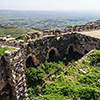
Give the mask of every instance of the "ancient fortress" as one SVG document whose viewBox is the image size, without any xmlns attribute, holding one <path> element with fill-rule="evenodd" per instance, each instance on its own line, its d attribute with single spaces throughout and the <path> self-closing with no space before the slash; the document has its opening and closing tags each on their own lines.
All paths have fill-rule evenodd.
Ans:
<svg viewBox="0 0 100 100">
<path fill-rule="evenodd" d="M 42 63 L 47 60 L 51 59 L 55 57 L 58 59 L 62 59 L 63 58 L 70 52 L 77 52 L 83 55 L 84 55 L 94 48 L 96 49 L 100 49 L 100 39 L 84 35 L 80 34 L 79 32 L 90 30 L 95 30 L 100 29 L 100 25 L 98 24 L 89 23 L 88 25 L 70 26 L 66 28 L 66 29 L 62 31 L 58 29 L 56 30 L 47 30 L 42 34 L 38 33 L 29 33 L 25 36 L 23 40 L 19 40 L 19 37 L 15 39 L 14 39 L 9 36 L 0 38 L 0 45 L 5 46 L 11 47 L 16 49 L 10 51 L 6 51 L 4 52 L 4 56 L 0 57 L 0 99 L 3 100 L 28 100 L 27 87 L 25 76 L 25 73 L 24 73 L 27 66 L 27 64 L 32 63 L 33 65 L 33 67 L 38 65 L 38 64 Z M 69 33 L 66 33 L 67 32 Z"/>
</svg>

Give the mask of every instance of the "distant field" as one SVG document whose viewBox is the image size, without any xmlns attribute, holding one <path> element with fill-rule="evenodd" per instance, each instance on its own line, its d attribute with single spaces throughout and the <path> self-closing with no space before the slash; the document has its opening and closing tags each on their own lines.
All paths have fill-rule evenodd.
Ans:
<svg viewBox="0 0 100 100">
<path fill-rule="evenodd" d="M 27 32 L 35 32 L 36 30 L 31 29 L 17 26 L 11 25 L 0 25 L 0 37 L 10 35 L 13 37 L 16 37 L 23 34 L 27 34 Z"/>
<path fill-rule="evenodd" d="M 5 10 L 0 10 L 0 24 L 11 25 L 15 25 L 28 28 L 32 28 L 33 29 L 42 31 L 46 29 L 58 28 L 63 29 L 67 26 L 72 25 L 86 24 L 88 22 L 94 21 L 100 19 L 100 15 L 99 11 L 21 11 Z"/>
</svg>

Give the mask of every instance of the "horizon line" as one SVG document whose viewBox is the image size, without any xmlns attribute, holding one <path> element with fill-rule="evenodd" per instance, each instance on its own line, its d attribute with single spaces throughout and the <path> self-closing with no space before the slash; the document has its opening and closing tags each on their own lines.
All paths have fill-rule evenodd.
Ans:
<svg viewBox="0 0 100 100">
<path fill-rule="evenodd" d="M 0 10 L 13 11 L 100 11 L 100 10 L 28 10 L 24 9 L 26 10 L 18 9 L 0 9 Z"/>
</svg>

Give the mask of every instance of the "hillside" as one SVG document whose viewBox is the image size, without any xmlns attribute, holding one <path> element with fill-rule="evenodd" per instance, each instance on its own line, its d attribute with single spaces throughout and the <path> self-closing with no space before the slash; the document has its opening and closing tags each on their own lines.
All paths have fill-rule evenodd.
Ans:
<svg viewBox="0 0 100 100">
<path fill-rule="evenodd" d="M 100 50 L 93 50 L 89 55 L 80 60 L 76 61 L 74 61 L 74 59 L 79 55 L 73 54 L 67 56 L 69 57 L 65 57 L 62 61 L 52 62 L 47 62 L 47 61 L 43 64 L 34 68 L 30 64 L 28 69 L 27 67 L 26 73 L 26 77 L 28 81 L 27 80 L 28 88 L 29 100 L 32 100 L 38 98 L 38 100 L 76 100 L 100 100 Z M 73 57 L 73 60 L 70 59 Z"/>
<path fill-rule="evenodd" d="M 64 29 L 66 26 L 73 25 L 86 24 L 88 22 L 98 20 L 100 17 L 99 10 L 98 12 L 90 11 L 24 11 L 8 10 L 0 10 L 0 24 L 11 25 L 15 25 L 23 27 L 36 29 L 39 30 L 43 30 L 47 29 L 56 28 Z"/>
<path fill-rule="evenodd" d="M 7 35 L 11 35 L 12 37 L 16 37 L 20 35 L 25 34 L 28 32 L 35 32 L 36 30 L 22 27 L 11 25 L 0 25 L 0 37 L 6 36 Z"/>
</svg>

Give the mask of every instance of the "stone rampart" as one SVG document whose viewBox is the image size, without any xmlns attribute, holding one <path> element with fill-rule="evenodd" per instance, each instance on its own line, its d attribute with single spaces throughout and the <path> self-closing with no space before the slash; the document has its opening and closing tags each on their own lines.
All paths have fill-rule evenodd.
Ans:
<svg viewBox="0 0 100 100">
<path fill-rule="evenodd" d="M 0 98 L 6 98 L 6 100 L 27 100 L 28 98 L 27 92 L 27 88 L 25 76 L 25 70 L 27 66 L 29 63 L 33 63 L 33 67 L 38 65 L 38 64 L 42 63 L 47 60 L 54 59 L 62 59 L 68 54 L 71 52 L 77 52 L 83 55 L 84 55 L 93 49 L 100 49 L 100 39 L 99 39 L 81 34 L 77 33 L 72 33 L 70 34 L 66 34 L 58 36 L 54 36 L 46 37 L 39 39 L 35 40 L 29 39 L 26 41 L 22 40 L 22 41 L 5 41 L 1 39 L 0 41 L 0 45 L 3 45 L 16 47 L 16 49 L 11 51 L 5 51 L 4 54 L 5 55 L 0 58 L 0 94 Z M 3 93 L 7 94 L 7 97 L 6 95 L 5 97 Z M 9 87 L 10 89 L 12 91 L 9 91 Z"/>
<path fill-rule="evenodd" d="M 6 51 L 4 52 L 3 61 L 1 63 L 2 66 L 0 66 L 0 68 L 2 68 L 2 70 L 0 70 L 0 74 L 1 76 L 0 77 L 4 77 L 2 78 L 2 81 L 0 81 L 1 84 L 0 84 L 0 86 L 3 86 L 1 88 L 3 90 L 4 88 L 6 88 L 6 86 L 5 86 L 6 84 L 9 85 L 9 87 L 7 87 L 7 91 L 5 91 L 5 94 L 3 93 L 4 91 L 1 91 L 1 93 L 0 93 L 0 99 L 2 97 L 2 100 L 27 100 L 28 95 L 27 95 L 27 85 L 26 85 L 25 73 L 24 73 L 25 71 L 24 71 L 24 63 L 23 63 L 24 61 L 23 61 L 23 57 L 22 57 L 23 56 L 20 48 L 16 48 L 15 50 L 12 50 L 12 51 Z M 5 97 L 6 92 L 7 92 L 7 94 L 9 94 L 9 97 L 8 97 L 7 98 Z M 9 91 L 8 89 L 9 89 L 10 86 L 10 89 L 11 91 Z M 4 65 L 2 65 L 3 63 Z M 9 92 L 7 92 L 8 90 Z M 2 60 L 2 59 L 1 59 Z M 4 81 L 5 81 L 5 82 Z M 2 82 L 2 83 L 1 82 Z M 3 85 L 4 84 L 4 85 Z"/>
<path fill-rule="evenodd" d="M 6 72 L 5 63 L 3 62 L 5 62 L 3 57 L 0 57 L 0 90 L 2 90 L 3 86 L 4 88 L 7 83 L 7 79 Z"/>
<path fill-rule="evenodd" d="M 74 53 L 75 51 L 83 55 L 84 55 L 90 51 L 90 50 L 95 49 L 100 49 L 100 40 L 96 38 L 84 35 L 77 33 L 73 33 L 71 34 L 66 34 L 59 37 L 54 36 L 48 37 L 42 38 L 44 39 L 39 39 L 34 41 L 32 40 L 28 40 L 27 45 L 27 55 L 26 53 L 27 57 L 26 57 L 28 60 L 28 57 L 31 57 L 33 61 L 34 64 L 37 65 L 40 63 L 46 61 L 44 60 L 49 60 L 50 57 L 54 58 L 53 57 L 53 55 L 55 55 L 57 60 L 57 58 L 61 59 L 65 57 L 70 51 L 69 52 L 70 48 L 71 48 Z"/>
</svg>

